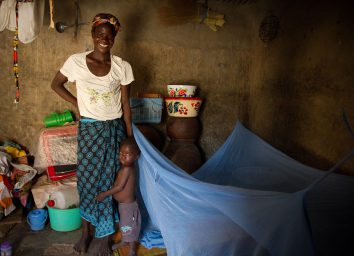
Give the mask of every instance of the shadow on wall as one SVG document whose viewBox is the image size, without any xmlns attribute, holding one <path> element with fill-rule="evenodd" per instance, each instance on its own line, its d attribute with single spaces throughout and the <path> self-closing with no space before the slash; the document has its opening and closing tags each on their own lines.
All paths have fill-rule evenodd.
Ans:
<svg viewBox="0 0 354 256">
<path fill-rule="evenodd" d="M 136 12 L 130 14 L 126 21 L 126 27 L 129 27 L 129 32 L 128 32 L 124 42 L 125 46 L 125 51 L 124 55 L 128 62 L 132 65 L 134 76 L 136 80 L 135 81 L 136 86 L 134 86 L 133 91 L 137 92 L 143 89 L 142 85 L 149 85 L 152 79 L 151 69 L 149 69 L 153 60 L 152 58 L 146 58 L 146 55 L 149 55 L 149 53 L 145 51 L 143 52 L 134 50 L 135 48 L 130 46 L 137 44 L 139 40 L 137 40 L 137 35 L 141 34 L 141 33 L 144 28 L 144 22 L 143 18 L 138 9 Z M 146 92 L 146 88 L 141 92 Z M 138 79 L 144 80 L 142 81 Z"/>
<path fill-rule="evenodd" d="M 339 31 L 345 31 L 338 25 L 330 22 L 331 18 L 335 18 L 335 10 L 342 12 L 345 18 L 344 5 L 331 6 L 329 2 L 324 6 L 314 2 L 307 6 L 307 12 L 303 14 L 302 20 L 295 24 L 292 19 L 300 12 L 300 7 L 295 4 L 291 4 L 293 8 L 279 8 L 278 13 L 282 14 L 280 28 L 284 31 L 275 41 L 268 44 L 261 53 L 262 63 L 261 67 L 266 70 L 259 70 L 265 74 L 260 83 L 262 84 L 257 101 L 257 121 L 259 129 L 263 126 L 262 136 L 273 145 L 299 161 L 320 169 L 328 169 L 351 148 L 352 142 L 345 139 L 349 134 L 343 134 L 344 123 L 340 117 L 343 105 L 349 102 L 346 95 L 342 91 L 346 80 L 342 78 L 344 71 L 339 70 L 330 60 L 340 58 L 336 54 L 346 52 L 333 43 L 333 50 L 328 51 L 328 45 L 322 44 L 326 40 L 330 42 L 339 39 L 335 37 L 341 32 L 332 33 L 333 28 Z M 324 12 L 318 12 L 318 7 Z"/>
</svg>

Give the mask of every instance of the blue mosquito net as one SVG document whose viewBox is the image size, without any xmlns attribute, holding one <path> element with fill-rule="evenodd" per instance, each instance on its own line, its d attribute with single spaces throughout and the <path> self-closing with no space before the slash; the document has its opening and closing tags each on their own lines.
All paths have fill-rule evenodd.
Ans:
<svg viewBox="0 0 354 256">
<path fill-rule="evenodd" d="M 139 176 L 139 202 L 142 213 L 143 223 L 140 242 L 146 247 L 166 247 L 168 255 L 174 256 L 185 255 L 216 255 L 259 256 L 263 255 L 282 256 L 340 255 L 336 253 L 352 242 L 345 234 L 353 234 L 354 226 L 346 221 L 354 217 L 354 178 L 331 173 L 341 164 L 353 156 L 353 152 L 330 170 L 325 172 L 309 167 L 298 162 L 272 147 L 243 126 L 240 122 L 236 127 L 221 148 L 198 170 L 192 176 L 179 168 L 148 142 L 138 129 L 134 126 L 134 133 L 141 152 L 138 162 Z M 340 241 L 336 240 L 339 229 L 343 235 Z M 336 254 L 329 254 L 335 249 Z M 348 246 L 345 250 L 352 249 Z"/>
</svg>

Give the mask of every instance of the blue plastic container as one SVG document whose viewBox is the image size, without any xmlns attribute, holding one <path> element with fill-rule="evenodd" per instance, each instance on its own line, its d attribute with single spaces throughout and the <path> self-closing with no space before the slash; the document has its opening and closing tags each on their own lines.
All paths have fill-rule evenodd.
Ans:
<svg viewBox="0 0 354 256">
<path fill-rule="evenodd" d="M 43 229 L 45 225 L 46 221 L 48 217 L 48 212 L 44 209 L 37 209 L 30 211 L 27 217 L 27 221 L 33 231 L 38 231 Z"/>
</svg>

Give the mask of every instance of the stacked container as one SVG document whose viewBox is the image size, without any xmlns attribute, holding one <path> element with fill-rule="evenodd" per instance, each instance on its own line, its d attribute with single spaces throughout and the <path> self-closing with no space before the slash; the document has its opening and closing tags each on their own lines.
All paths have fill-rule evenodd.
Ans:
<svg viewBox="0 0 354 256">
<path fill-rule="evenodd" d="M 191 85 L 167 85 L 167 88 L 169 97 L 165 98 L 167 112 L 169 116 L 176 117 L 197 117 L 202 103 L 202 99 L 195 96 L 197 90 L 197 86 Z"/>
<path fill-rule="evenodd" d="M 202 99 L 195 96 L 197 90 L 197 86 L 191 85 L 168 85 L 167 88 L 169 97 L 165 98 L 167 112 L 169 116 L 166 125 L 166 132 L 169 139 L 168 143 L 164 151 L 164 155 L 177 165 L 177 166 L 188 173 L 192 173 L 198 169 L 202 164 L 202 158 L 201 153 L 197 144 L 201 131 L 201 125 L 198 116 L 200 108 L 202 103 Z"/>
</svg>

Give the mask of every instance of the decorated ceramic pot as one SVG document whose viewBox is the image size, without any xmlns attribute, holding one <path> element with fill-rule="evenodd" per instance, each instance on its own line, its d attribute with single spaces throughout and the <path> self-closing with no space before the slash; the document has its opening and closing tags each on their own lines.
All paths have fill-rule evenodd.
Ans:
<svg viewBox="0 0 354 256">
<path fill-rule="evenodd" d="M 197 89 L 197 86 L 191 85 L 167 85 L 167 88 L 169 97 L 194 97 Z"/>
<path fill-rule="evenodd" d="M 165 98 L 167 113 L 168 111 L 169 116 L 178 117 L 197 117 L 202 103 L 202 99 L 200 98 L 191 97 L 187 98 L 175 97 L 167 97 Z"/>
</svg>

